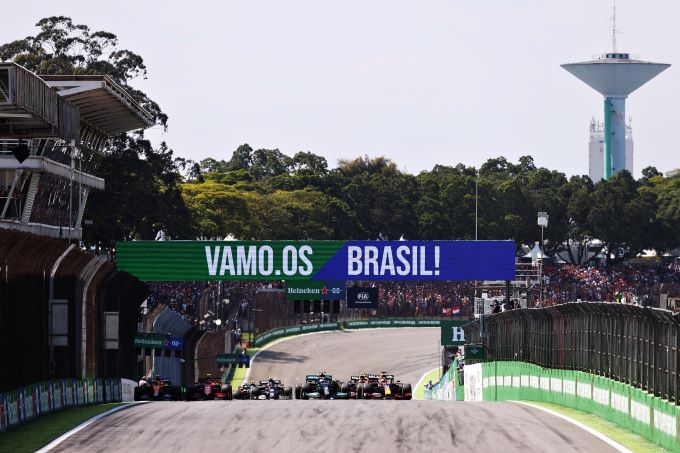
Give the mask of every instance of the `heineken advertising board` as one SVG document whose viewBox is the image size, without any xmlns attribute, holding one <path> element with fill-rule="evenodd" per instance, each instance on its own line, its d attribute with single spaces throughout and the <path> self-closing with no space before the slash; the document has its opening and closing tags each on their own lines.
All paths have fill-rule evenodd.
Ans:
<svg viewBox="0 0 680 453">
<path fill-rule="evenodd" d="M 304 281 L 298 280 L 286 280 L 285 285 L 285 294 L 287 300 L 345 300 L 346 294 L 345 281 L 322 281 L 308 280 Z"/>
<path fill-rule="evenodd" d="M 246 354 L 218 354 L 216 359 L 217 359 L 217 366 L 232 365 L 236 365 L 250 367 L 250 356 Z"/>
<path fill-rule="evenodd" d="M 166 335 L 141 333 L 137 333 L 134 337 L 134 346 L 138 347 L 154 349 L 163 349 L 164 346 L 167 339 Z"/>
<path fill-rule="evenodd" d="M 441 346 L 459 345 L 465 345 L 465 334 L 462 327 L 470 322 L 469 320 L 442 320 L 440 325 L 441 327 Z"/>
<path fill-rule="evenodd" d="M 130 241 L 116 243 L 116 261 L 118 269 L 129 273 L 143 281 L 204 281 L 227 280 L 286 280 L 291 279 L 329 281 L 364 280 L 513 280 L 515 276 L 515 245 L 513 241 Z"/>
<path fill-rule="evenodd" d="M 155 349 L 182 350 L 183 346 L 183 339 L 180 337 L 173 337 L 160 334 L 144 333 L 137 333 L 134 337 L 134 345 L 135 347 Z"/>
</svg>

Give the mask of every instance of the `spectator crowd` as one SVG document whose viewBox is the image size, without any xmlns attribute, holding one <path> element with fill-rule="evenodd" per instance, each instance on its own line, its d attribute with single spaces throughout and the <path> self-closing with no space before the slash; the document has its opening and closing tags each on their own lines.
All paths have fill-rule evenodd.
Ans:
<svg viewBox="0 0 680 453">
<path fill-rule="evenodd" d="M 573 301 L 602 301 L 652 305 L 657 285 L 669 283 L 680 287 L 680 265 L 660 266 L 621 266 L 609 269 L 603 267 L 564 264 L 560 265 L 545 265 L 544 271 L 543 305 L 551 305 Z M 474 299 L 484 292 L 492 296 L 504 296 L 504 288 L 492 289 L 480 283 L 469 281 L 428 281 L 424 282 L 394 281 L 376 282 L 360 282 L 365 286 L 378 286 L 380 305 L 377 310 L 352 314 L 356 316 L 402 317 L 472 317 L 474 312 Z M 240 281 L 236 282 L 158 282 L 148 283 L 150 294 L 146 304 L 149 311 L 160 302 L 180 314 L 189 324 L 198 325 L 206 312 L 229 300 L 238 305 L 237 316 L 245 317 L 258 288 L 284 287 L 282 282 Z M 529 291 L 525 291 L 529 307 L 539 306 L 540 285 L 536 285 Z"/>
</svg>

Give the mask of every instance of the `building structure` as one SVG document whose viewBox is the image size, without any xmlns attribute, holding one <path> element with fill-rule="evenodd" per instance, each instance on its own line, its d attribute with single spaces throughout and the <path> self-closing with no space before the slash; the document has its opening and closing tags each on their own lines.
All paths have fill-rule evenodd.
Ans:
<svg viewBox="0 0 680 453">
<path fill-rule="evenodd" d="M 604 176 L 603 169 L 604 169 L 605 135 L 605 130 L 604 123 L 597 121 L 593 118 L 590 123 L 589 136 L 589 165 L 588 174 L 591 180 L 596 183 L 603 180 Z M 634 170 L 634 148 L 632 128 L 632 120 L 629 118 L 625 128 L 625 160 L 624 169 L 633 174 Z"/>
<path fill-rule="evenodd" d="M 78 240 L 82 238 L 82 220 L 89 193 L 94 189 L 104 189 L 105 180 L 94 175 L 96 161 L 109 139 L 127 131 L 146 128 L 154 124 L 154 117 L 142 108 L 126 91 L 107 76 L 39 76 L 14 63 L 0 63 L 0 228 L 17 230 L 45 236 Z"/>
</svg>

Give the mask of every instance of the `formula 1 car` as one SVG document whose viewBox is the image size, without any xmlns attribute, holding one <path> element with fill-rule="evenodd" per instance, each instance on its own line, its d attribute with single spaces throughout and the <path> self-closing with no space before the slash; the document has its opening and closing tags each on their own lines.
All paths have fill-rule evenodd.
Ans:
<svg viewBox="0 0 680 453">
<path fill-rule="evenodd" d="M 292 387 L 288 386 L 284 387 L 280 380 L 269 378 L 271 379 L 261 381 L 256 385 L 250 385 L 249 391 L 250 399 L 292 399 L 293 395 Z"/>
<path fill-rule="evenodd" d="M 199 378 L 198 382 L 191 386 L 187 394 L 187 400 L 212 400 L 216 399 L 231 400 L 233 399 L 232 387 L 230 383 L 224 385 L 221 380 L 213 378 L 209 373 L 203 378 Z"/>
<path fill-rule="evenodd" d="M 179 386 L 173 386 L 170 379 L 162 378 L 159 374 L 152 380 L 146 381 L 142 380 L 140 386 L 135 387 L 134 392 L 134 401 L 152 401 L 169 400 L 176 401 L 182 399 L 182 392 Z"/>
<path fill-rule="evenodd" d="M 254 382 L 249 383 L 245 382 L 237 388 L 233 395 L 233 399 L 245 400 L 250 399 L 250 389 L 256 387 L 257 384 Z"/>
<path fill-rule="evenodd" d="M 387 399 L 408 400 L 412 399 L 412 389 L 410 384 L 401 383 L 401 381 L 395 380 L 394 376 L 383 371 L 379 375 L 375 374 L 370 374 L 362 376 L 354 376 L 351 378 L 359 378 L 356 382 L 356 399 Z"/>
<path fill-rule="evenodd" d="M 305 378 L 305 383 L 296 385 L 295 390 L 295 395 L 296 399 L 349 399 L 350 386 L 347 382 L 343 384 L 334 379 L 331 375 L 322 372 L 316 375 L 307 375 Z"/>
</svg>

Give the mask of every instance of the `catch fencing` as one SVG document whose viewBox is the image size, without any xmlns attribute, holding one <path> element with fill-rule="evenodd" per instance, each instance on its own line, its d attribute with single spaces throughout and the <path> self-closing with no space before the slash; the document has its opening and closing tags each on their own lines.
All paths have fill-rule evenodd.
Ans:
<svg viewBox="0 0 680 453">
<path fill-rule="evenodd" d="M 122 391 L 121 379 L 59 379 L 61 380 L 48 381 L 30 385 L 5 393 L 0 393 L 0 433 L 19 425 L 36 417 L 65 408 L 95 404 L 117 402 L 122 401 Z"/>
<path fill-rule="evenodd" d="M 544 367 L 580 371 L 616 380 L 677 404 L 680 392 L 678 344 L 680 317 L 668 311 L 621 304 L 603 303 L 570 303 L 539 309 L 511 310 L 486 317 L 484 329 L 490 336 L 481 338 L 479 320 L 464 326 L 467 343 L 484 343 L 487 349 L 488 360 L 511 360 L 535 364 Z"/>
</svg>

